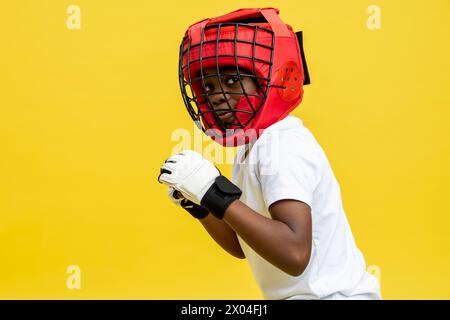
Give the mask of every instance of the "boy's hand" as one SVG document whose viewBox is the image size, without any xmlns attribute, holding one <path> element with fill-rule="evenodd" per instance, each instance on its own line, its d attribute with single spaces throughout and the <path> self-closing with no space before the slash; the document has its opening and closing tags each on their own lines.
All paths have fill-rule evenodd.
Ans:
<svg viewBox="0 0 450 320">
<path fill-rule="evenodd" d="M 167 185 L 181 192 L 189 200 L 199 205 L 200 205 L 202 198 L 220 174 L 219 170 L 209 161 L 205 159 L 197 152 L 189 150 L 186 150 L 167 159 L 161 168 L 161 172 L 158 178 L 159 182 Z"/>
<path fill-rule="evenodd" d="M 159 182 L 167 185 L 179 191 L 189 200 L 198 205 L 202 206 L 212 213 L 218 218 L 222 219 L 225 211 L 233 201 L 239 199 L 242 193 L 240 189 L 231 182 L 225 177 L 221 175 L 218 169 L 209 161 L 203 158 L 199 153 L 190 150 L 186 150 L 167 159 L 160 169 Z"/>
<path fill-rule="evenodd" d="M 200 206 L 185 198 L 184 197 L 181 193 L 172 187 L 168 187 L 168 195 L 171 201 L 176 205 L 181 207 L 191 214 L 194 218 L 200 219 L 204 218 L 209 214 L 208 210 Z"/>
<path fill-rule="evenodd" d="M 169 199 L 176 205 L 179 206 L 181 206 L 181 201 L 185 199 L 181 192 L 178 191 L 172 187 L 168 187 L 167 191 Z"/>
</svg>

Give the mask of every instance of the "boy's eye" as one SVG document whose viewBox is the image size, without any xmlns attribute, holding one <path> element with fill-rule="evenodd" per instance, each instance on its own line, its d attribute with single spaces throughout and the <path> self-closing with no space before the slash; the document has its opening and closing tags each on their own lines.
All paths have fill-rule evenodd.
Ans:
<svg viewBox="0 0 450 320">
<path fill-rule="evenodd" d="M 222 82 L 223 84 L 230 85 L 235 85 L 238 81 L 239 83 L 239 76 L 233 76 L 223 79 L 224 82 Z M 215 86 L 211 84 L 205 84 L 204 89 L 206 93 L 208 93 L 214 90 Z"/>
<path fill-rule="evenodd" d="M 235 76 L 228 78 L 226 83 L 229 85 L 232 85 L 239 81 L 239 77 L 238 76 Z"/>
<path fill-rule="evenodd" d="M 213 88 L 209 85 L 205 85 L 205 89 L 204 87 L 205 91 L 206 92 L 210 92 L 212 89 Z"/>
</svg>

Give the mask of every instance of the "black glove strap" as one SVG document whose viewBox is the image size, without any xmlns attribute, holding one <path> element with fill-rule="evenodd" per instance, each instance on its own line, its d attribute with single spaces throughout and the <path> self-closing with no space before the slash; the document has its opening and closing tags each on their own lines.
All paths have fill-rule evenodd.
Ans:
<svg viewBox="0 0 450 320">
<path fill-rule="evenodd" d="M 226 210 L 233 201 L 240 198 L 242 191 L 235 185 L 224 176 L 221 175 L 216 178 L 214 183 L 208 190 L 201 200 L 201 205 L 204 207 L 216 217 L 219 219 L 222 219 Z"/>
<path fill-rule="evenodd" d="M 201 219 L 205 218 L 209 213 L 209 211 L 203 207 L 189 200 L 185 199 L 183 199 L 180 204 L 182 208 L 183 208 L 193 216 L 194 218 Z"/>
</svg>

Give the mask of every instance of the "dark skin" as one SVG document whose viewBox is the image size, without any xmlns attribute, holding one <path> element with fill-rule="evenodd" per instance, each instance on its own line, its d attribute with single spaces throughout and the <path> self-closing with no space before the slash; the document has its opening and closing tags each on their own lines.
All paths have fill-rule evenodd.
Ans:
<svg viewBox="0 0 450 320">
<path fill-rule="evenodd" d="M 200 221 L 210 234 L 214 234 L 213 238 L 229 253 L 238 258 L 245 258 L 236 236 L 236 233 L 263 258 L 289 275 L 296 276 L 302 274 L 308 264 L 311 255 L 312 235 L 312 220 L 309 206 L 299 201 L 286 199 L 275 202 L 268 208 L 272 219 L 266 218 L 253 210 L 239 200 L 234 201 L 226 211 L 222 221 L 210 214 Z"/>
<path fill-rule="evenodd" d="M 205 81 L 205 92 L 210 94 L 208 103 L 211 108 L 222 112 L 218 112 L 220 119 L 224 122 L 227 127 L 231 125 L 235 119 L 234 113 L 225 113 L 231 109 L 236 109 L 238 102 L 243 95 L 237 93 L 245 91 L 247 93 L 253 93 L 257 92 L 257 85 L 251 77 L 241 76 L 241 81 L 239 81 L 235 67 L 231 67 L 227 68 L 221 68 L 221 73 L 230 74 L 218 77 L 216 68 L 205 68 L 202 73 L 206 76 Z M 250 72 L 243 69 L 239 69 L 240 73 L 245 74 L 251 74 Z M 222 92 L 221 85 L 225 93 Z"/>
<path fill-rule="evenodd" d="M 235 257 L 244 259 L 245 257 L 236 235 L 237 234 L 254 250 L 262 257 L 273 265 L 292 276 L 297 276 L 303 273 L 309 262 L 312 243 L 312 227 L 311 208 L 304 202 L 288 199 L 284 199 L 274 203 L 268 208 L 272 219 L 267 218 L 255 211 L 239 200 L 235 200 L 227 209 L 222 220 L 217 218 L 211 214 L 204 218 L 199 220 L 210 235 L 222 248 Z M 215 109 L 229 109 L 225 99 L 229 99 L 230 106 L 234 109 L 241 96 L 239 95 L 227 95 L 219 94 L 210 97 L 211 107 Z M 222 77 L 222 85 L 225 91 L 236 92 L 243 91 L 238 80 Z M 208 92 L 221 92 L 218 77 L 207 78 L 206 86 Z M 253 79 L 243 77 L 242 82 L 246 92 L 255 92 L 257 87 Z M 216 74 L 216 68 L 205 69 L 205 74 Z M 233 114 L 225 119 L 227 123 L 233 122 Z"/>
<path fill-rule="evenodd" d="M 199 220 L 210 235 L 221 247 L 236 258 L 244 259 L 245 257 L 236 235 L 237 234 L 263 258 L 289 275 L 296 276 L 302 274 L 308 264 L 311 255 L 312 235 L 312 224 L 310 207 L 301 201 L 285 199 L 276 202 L 268 208 L 272 219 L 267 218 L 253 210 L 239 200 L 235 200 L 227 209 L 222 220 L 211 214 L 204 218 Z"/>
</svg>

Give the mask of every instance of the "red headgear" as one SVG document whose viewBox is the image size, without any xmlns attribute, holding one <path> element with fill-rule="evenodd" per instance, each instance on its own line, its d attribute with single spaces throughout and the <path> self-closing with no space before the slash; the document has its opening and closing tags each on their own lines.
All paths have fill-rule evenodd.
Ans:
<svg viewBox="0 0 450 320">
<path fill-rule="evenodd" d="M 202 20 L 190 26 L 186 32 L 180 47 L 179 74 L 180 85 L 183 98 L 189 113 L 198 126 L 216 141 L 225 146 L 235 146 L 254 141 L 264 129 L 287 116 L 293 109 L 301 103 L 303 95 L 303 85 L 309 83 L 309 77 L 303 53 L 301 32 L 295 33 L 290 26 L 282 22 L 278 15 L 279 10 L 274 8 L 264 8 L 260 9 L 241 9 L 219 17 Z M 229 76 L 231 71 L 223 72 L 224 67 L 237 69 L 231 74 L 238 77 L 242 92 L 225 92 L 221 84 L 220 93 L 208 93 L 205 88 L 205 80 L 212 75 L 205 75 L 203 70 L 213 67 L 217 70 L 215 77 Z M 224 110 L 214 110 L 211 106 L 210 97 L 215 94 L 223 95 L 235 119 L 231 126 L 227 126 L 216 113 Z M 242 84 L 242 76 L 253 78 L 258 86 L 257 92 L 246 92 Z M 226 98 L 226 94 L 237 94 L 242 96 L 233 110 Z M 194 109 L 193 103 L 198 108 Z"/>
</svg>

